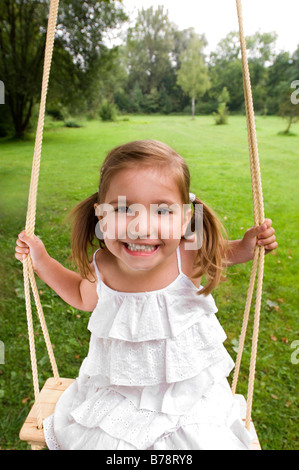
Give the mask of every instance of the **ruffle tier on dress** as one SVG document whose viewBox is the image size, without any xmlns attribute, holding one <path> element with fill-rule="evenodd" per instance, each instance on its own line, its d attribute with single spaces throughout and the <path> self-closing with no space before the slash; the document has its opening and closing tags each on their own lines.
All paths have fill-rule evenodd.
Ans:
<svg viewBox="0 0 299 470">
<path fill-rule="evenodd" d="M 102 282 L 95 263 L 99 280 L 97 288 L 99 298 L 98 303 L 90 318 L 88 327 L 91 333 L 89 351 L 81 366 L 78 378 L 61 396 L 52 415 L 44 421 L 44 432 L 49 449 L 88 450 L 174 450 L 249 449 L 252 439 L 241 420 L 238 402 L 233 397 L 226 378 L 235 365 L 223 345 L 226 336 L 216 317 L 217 309 L 212 296 L 198 296 L 198 290 L 181 270 L 178 249 L 179 277 L 165 289 L 142 293 L 125 293 L 114 291 Z"/>
</svg>

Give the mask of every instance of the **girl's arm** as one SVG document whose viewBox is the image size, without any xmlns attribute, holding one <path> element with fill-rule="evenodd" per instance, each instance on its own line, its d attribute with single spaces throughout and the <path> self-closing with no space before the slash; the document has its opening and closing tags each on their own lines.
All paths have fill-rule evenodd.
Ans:
<svg viewBox="0 0 299 470">
<path fill-rule="evenodd" d="M 95 308 L 97 301 L 96 282 L 92 282 L 88 279 L 84 279 L 78 274 L 66 268 L 54 259 L 49 256 L 42 241 L 35 235 L 31 238 L 26 235 L 25 232 L 21 232 L 17 241 L 15 257 L 22 262 L 30 252 L 34 271 L 38 276 L 41 279 L 50 287 L 68 304 L 80 310 L 87 311 L 91 311 Z"/>
<path fill-rule="evenodd" d="M 229 241 L 227 255 L 226 253 L 227 265 L 229 266 L 237 264 L 244 263 L 253 259 L 255 247 L 258 243 L 259 246 L 264 246 L 267 254 L 278 247 L 278 243 L 276 242 L 275 231 L 272 225 L 272 219 L 266 219 L 262 225 L 253 227 L 246 231 L 243 239 L 239 240 Z"/>
</svg>

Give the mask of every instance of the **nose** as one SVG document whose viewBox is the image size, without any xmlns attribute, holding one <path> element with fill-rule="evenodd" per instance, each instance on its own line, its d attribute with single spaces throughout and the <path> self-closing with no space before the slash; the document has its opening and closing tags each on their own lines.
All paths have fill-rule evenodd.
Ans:
<svg viewBox="0 0 299 470">
<path fill-rule="evenodd" d="M 157 234 L 151 215 L 151 211 L 141 204 L 135 205 L 139 208 L 134 208 L 137 215 L 128 223 L 127 230 L 128 237 L 133 239 L 142 238 L 142 239 L 149 238 L 156 238 Z"/>
</svg>

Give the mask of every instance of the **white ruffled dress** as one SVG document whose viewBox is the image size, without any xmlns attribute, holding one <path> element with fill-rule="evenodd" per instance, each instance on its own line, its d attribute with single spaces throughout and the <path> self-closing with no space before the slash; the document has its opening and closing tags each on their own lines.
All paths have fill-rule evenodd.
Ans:
<svg viewBox="0 0 299 470">
<path fill-rule="evenodd" d="M 88 328 L 91 333 L 89 351 L 81 366 L 78 378 L 62 395 L 57 403 L 54 413 L 44 421 L 44 432 L 48 448 L 54 450 L 236 450 L 249 450 L 252 438 L 240 418 L 239 404 L 232 394 L 226 378 L 235 365 L 223 345 L 226 336 L 215 315 L 217 309 L 212 296 L 198 296 L 198 290 L 181 269 L 180 251 L 178 247 L 177 253 L 179 276 L 164 289 L 149 292 L 129 293 L 115 291 L 103 283 L 94 258 L 94 263 L 98 278 L 98 303 L 89 320 Z"/>
</svg>

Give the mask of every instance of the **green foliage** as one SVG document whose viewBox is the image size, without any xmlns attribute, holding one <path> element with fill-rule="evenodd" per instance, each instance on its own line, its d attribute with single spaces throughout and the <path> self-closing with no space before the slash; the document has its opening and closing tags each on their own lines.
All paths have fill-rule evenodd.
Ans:
<svg viewBox="0 0 299 470">
<path fill-rule="evenodd" d="M 143 103 L 144 99 L 143 94 L 138 82 L 136 82 L 133 89 L 131 93 L 131 109 L 128 109 L 132 112 L 140 112 L 142 111 Z"/>
<path fill-rule="evenodd" d="M 287 126 L 285 130 L 280 134 L 287 135 L 291 135 L 290 129 L 292 125 L 299 121 L 299 103 L 293 103 L 291 100 L 291 95 L 294 90 L 290 88 L 286 87 L 281 96 L 279 108 L 279 115 L 287 120 Z M 299 80 L 298 83 L 299 85 Z"/>
<path fill-rule="evenodd" d="M 210 56 L 205 55 L 206 37 L 190 28 L 181 31 L 170 20 L 164 7 L 141 9 L 134 24 L 128 30 L 127 35 L 120 46 L 108 46 L 104 39 L 111 30 L 117 30 L 126 18 L 120 0 L 102 0 L 98 2 L 75 0 L 61 0 L 58 18 L 58 32 L 56 36 L 47 103 L 49 114 L 58 119 L 85 115 L 92 119 L 96 119 L 103 100 L 114 103 L 121 113 L 161 113 L 165 114 L 191 112 L 201 114 L 218 113 L 220 123 L 226 120 L 227 108 L 217 100 L 223 89 L 227 88 L 230 97 L 229 106 L 230 113 L 244 113 L 244 98 L 239 36 L 237 32 L 232 32 L 222 39 Z M 40 98 L 42 65 L 49 1 L 39 2 L 31 0 L 25 2 L 13 1 L 0 3 L 0 79 L 4 81 L 6 90 L 6 105 L 1 105 L 0 135 L 9 135 L 12 131 L 20 137 L 27 131 L 36 129 L 35 108 Z M 292 54 L 284 52 L 275 53 L 276 33 L 258 32 L 246 38 L 255 110 L 257 114 L 270 115 L 283 113 L 281 99 L 285 89 L 299 77 L 299 48 Z"/>
<path fill-rule="evenodd" d="M 113 52 L 104 43 L 103 35 L 127 19 L 118 1 L 102 0 L 95 2 L 91 0 L 61 0 L 57 24 L 59 32 L 56 38 L 49 94 L 49 100 L 56 105 L 61 104 L 69 107 L 70 114 L 88 112 L 89 103 L 95 103 L 93 93 L 99 96 L 98 91 L 99 73 L 103 76 L 108 63 L 112 62 Z M 40 1 L 30 0 L 23 2 L 12 0 L 8 2 L 0 2 L 0 43 L 1 47 L 0 62 L 0 78 L 4 81 L 9 100 L 15 134 L 20 138 L 24 136 L 30 121 L 34 104 L 40 100 L 41 83 L 49 1 Z"/>
<path fill-rule="evenodd" d="M 73 128 L 78 128 L 82 127 L 77 121 L 73 120 L 67 120 L 64 125 L 66 126 L 64 127 Z"/>
<path fill-rule="evenodd" d="M 117 109 L 115 105 L 107 100 L 104 100 L 99 110 L 99 116 L 101 117 L 102 121 L 115 121 L 117 116 Z"/>
<path fill-rule="evenodd" d="M 64 121 L 64 114 L 61 108 L 62 107 L 54 106 L 53 105 L 49 107 L 48 106 L 46 111 L 47 115 L 51 116 L 54 120 L 59 121 Z"/>
<path fill-rule="evenodd" d="M 197 37 L 193 37 L 189 43 L 187 49 L 180 54 L 180 68 L 177 73 L 177 82 L 184 92 L 186 94 L 192 99 L 192 115 L 194 118 L 195 108 L 195 99 L 201 97 L 211 86 L 211 85 L 208 73 L 208 69 L 204 62 L 202 51 L 203 45 L 201 39 Z"/>
<path fill-rule="evenodd" d="M 11 134 L 11 130 L 13 126 L 13 122 L 11 116 L 10 110 L 8 105 L 6 104 L 1 104 L 0 107 L 0 137 L 5 137 Z"/>
<path fill-rule="evenodd" d="M 146 9 L 142 8 L 139 12 L 135 26 L 129 29 L 127 39 L 127 56 L 128 66 L 130 70 L 129 85 L 133 87 L 137 80 L 143 94 L 150 94 L 153 89 L 159 90 L 161 84 L 171 71 L 171 66 L 170 55 L 173 48 L 173 41 L 172 26 L 168 18 L 167 12 L 165 11 L 163 6 L 158 6 L 156 10 L 152 7 Z"/>
<path fill-rule="evenodd" d="M 41 84 L 43 54 L 45 42 L 45 37 L 42 31 L 46 30 L 48 6 L 48 2 L 19 2 L 15 0 L 8 2 L 1 2 L 0 7 L 0 76 L 5 84 L 7 99 L 16 136 L 22 138 L 29 123 L 34 103 L 39 99 Z"/>
<path fill-rule="evenodd" d="M 227 124 L 228 120 L 228 109 L 227 104 L 229 101 L 229 95 L 228 91 L 226 87 L 224 87 L 218 101 L 219 103 L 218 110 L 217 108 L 217 113 L 213 113 L 215 120 L 216 124 L 219 125 Z"/>
<path fill-rule="evenodd" d="M 224 102 L 220 102 L 217 111 L 217 113 L 213 113 L 215 120 L 216 124 L 219 125 L 227 124 L 228 120 L 228 109 L 225 103 Z"/>
<path fill-rule="evenodd" d="M 184 92 L 190 96 L 190 98 L 202 96 L 209 87 L 210 85 L 207 68 L 205 65 L 202 52 L 203 44 L 199 38 L 193 38 L 188 45 L 187 49 L 180 54 L 180 61 L 181 65 L 177 75 L 178 77 L 178 83 L 182 88 Z"/>
</svg>

